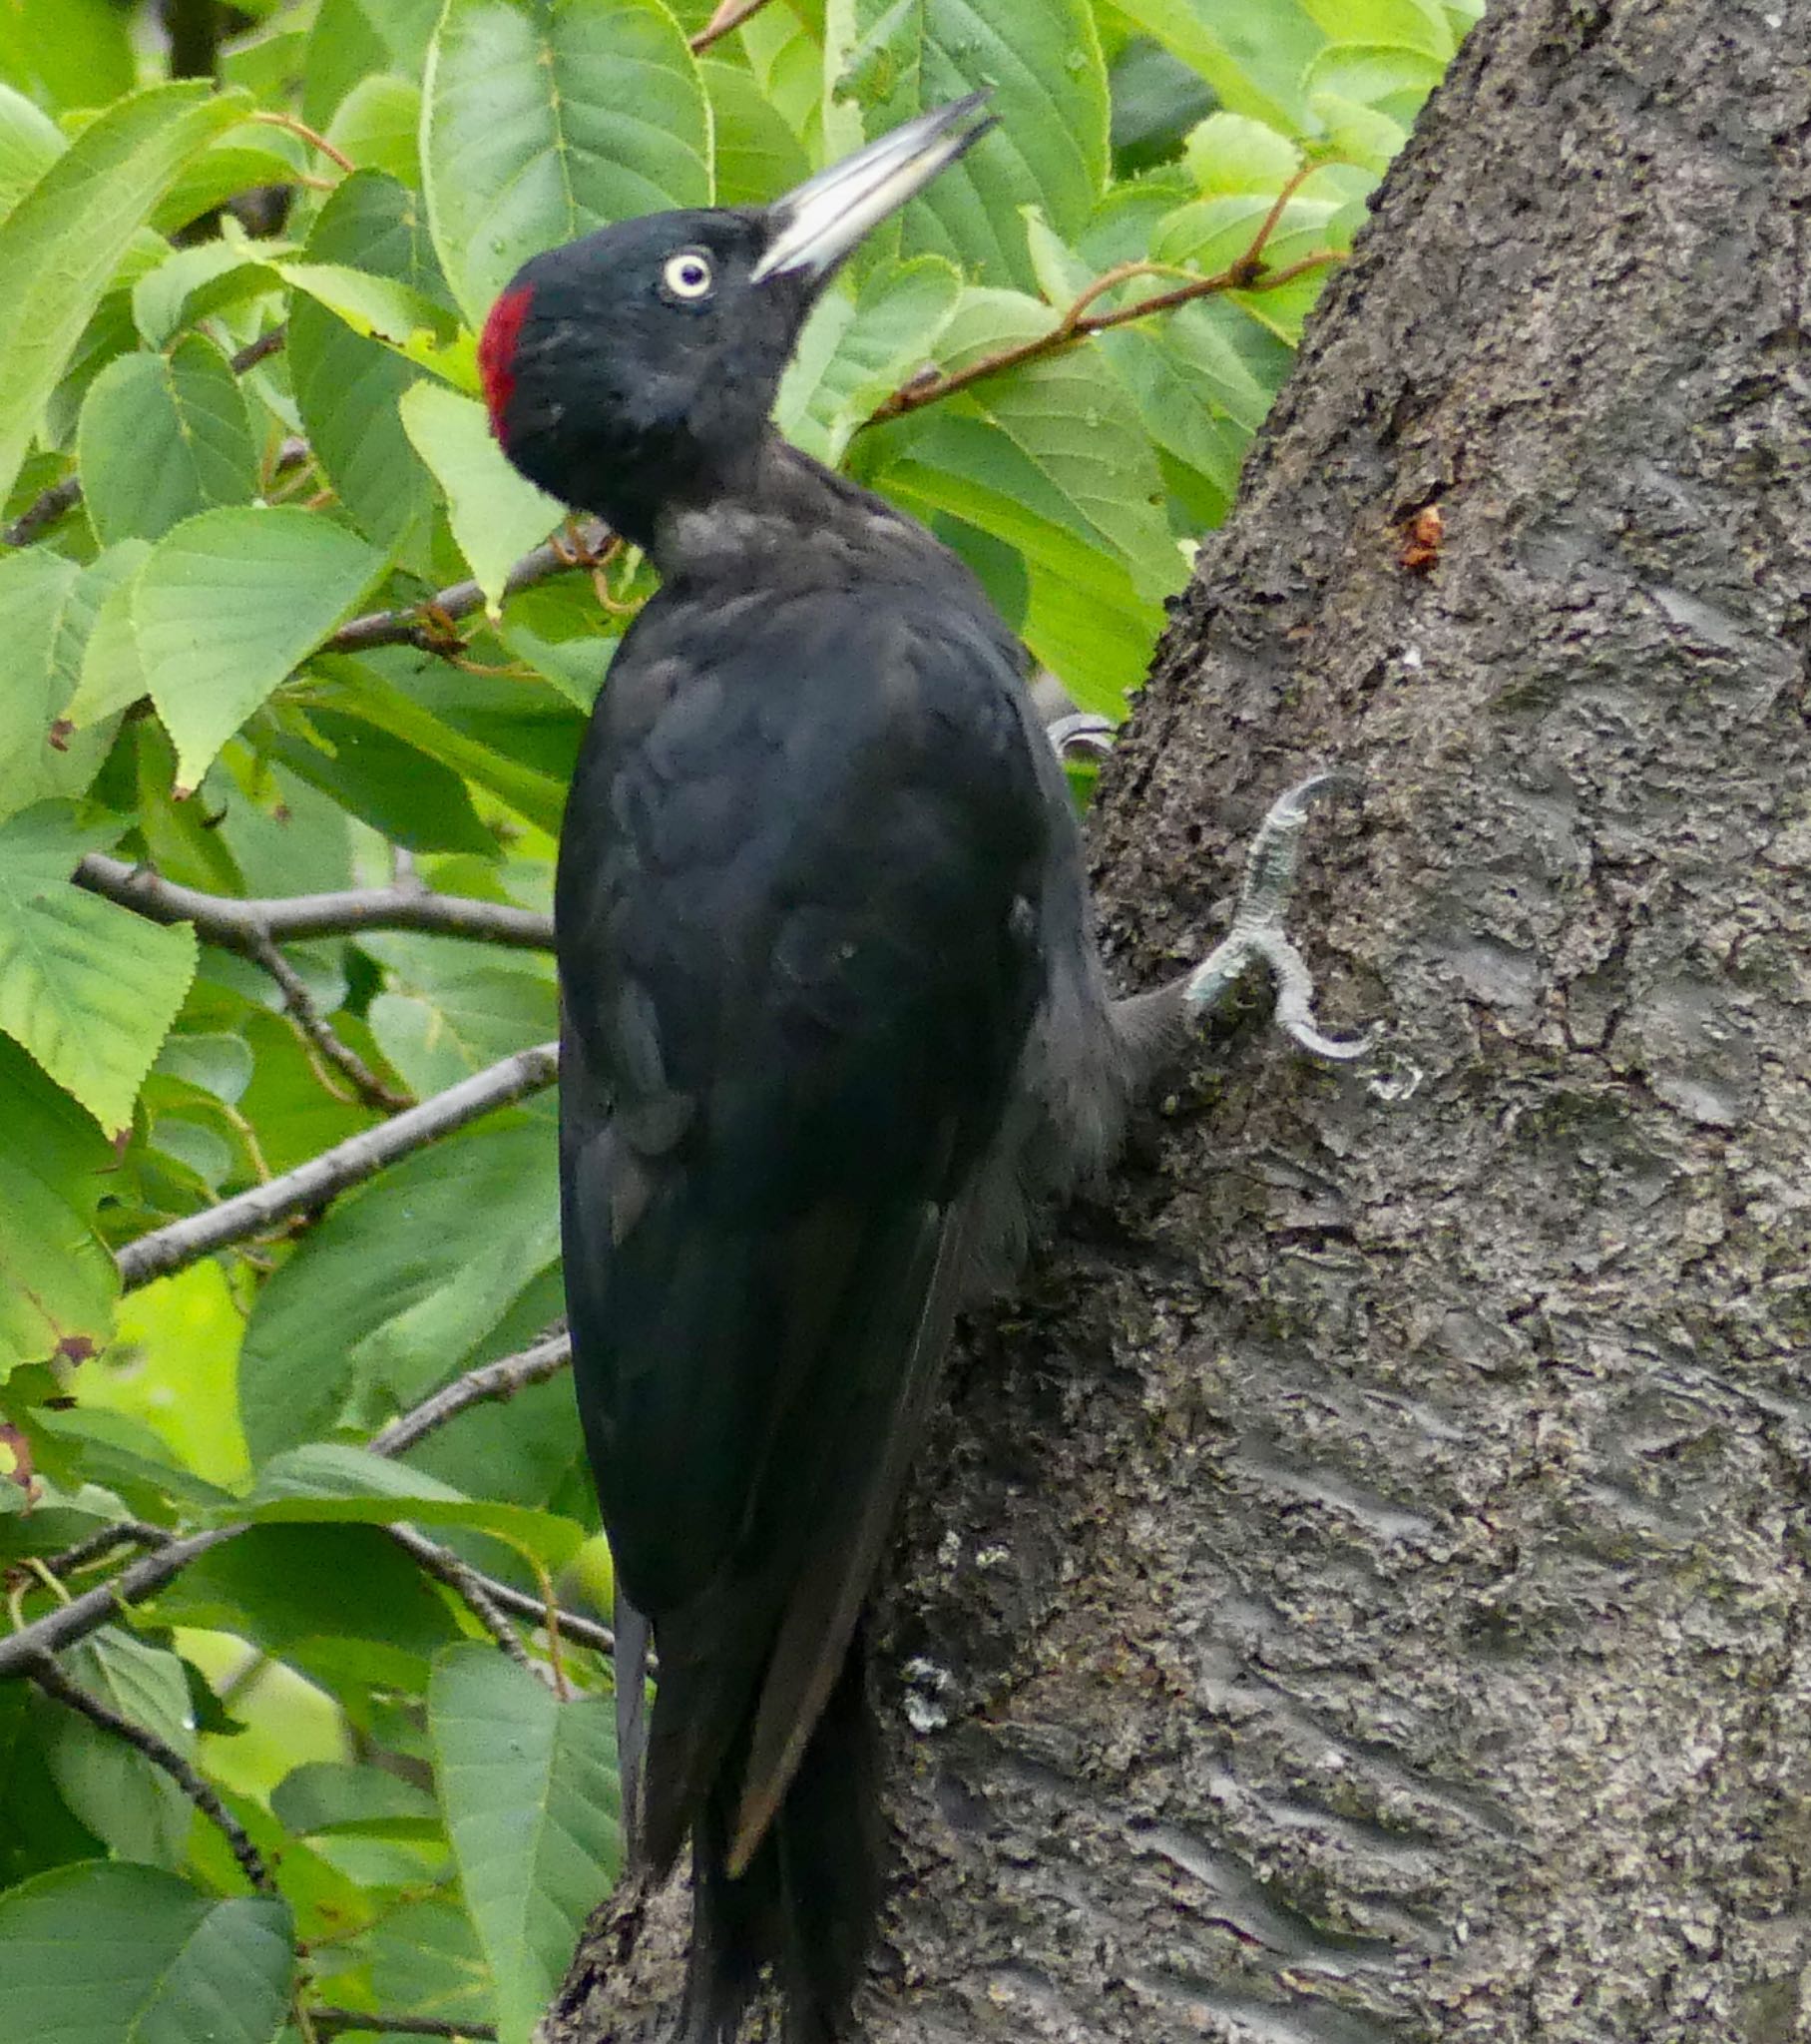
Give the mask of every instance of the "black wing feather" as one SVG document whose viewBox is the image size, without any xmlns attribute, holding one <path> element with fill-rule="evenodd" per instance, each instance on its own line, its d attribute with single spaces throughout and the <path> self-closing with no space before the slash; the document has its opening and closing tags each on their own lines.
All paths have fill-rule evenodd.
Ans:
<svg viewBox="0 0 1811 2044">
<path fill-rule="evenodd" d="M 922 1419 L 960 1284 L 965 1203 L 999 1119 L 1042 985 L 1035 907 L 1051 824 L 1014 646 L 962 580 L 942 603 L 918 587 L 797 590 L 699 640 L 699 603 L 654 599 L 618 654 L 568 804 L 557 902 L 565 1017 L 562 1178 L 567 1279 L 581 1410 L 622 1586 L 652 1623 L 661 1663 L 642 1803 L 645 1858 L 664 1869 L 712 1796 L 734 1815 L 733 1868 L 757 1846 L 839 1670 Z"/>
</svg>

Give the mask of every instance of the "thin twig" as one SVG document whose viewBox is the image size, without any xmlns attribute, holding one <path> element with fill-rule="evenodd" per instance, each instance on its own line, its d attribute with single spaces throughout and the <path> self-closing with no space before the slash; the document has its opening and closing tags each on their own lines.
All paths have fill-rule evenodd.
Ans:
<svg viewBox="0 0 1811 2044">
<path fill-rule="evenodd" d="M 1173 288 L 1109 311 L 1091 314 L 1085 309 L 1107 291 L 1135 276 L 1160 272 L 1168 266 L 1141 261 L 1119 264 L 1089 282 L 1047 332 L 988 354 L 957 370 L 912 379 L 893 392 L 864 422 L 869 426 L 912 412 L 1010 368 L 1060 353 L 1099 333 L 1179 306 L 1201 297 L 1237 289 L 1255 293 L 1272 290 L 1313 269 L 1344 258 L 1338 250 L 1320 250 L 1278 269 L 1265 270 L 1262 254 L 1298 187 L 1321 166 L 1309 163 L 1298 168 L 1284 184 L 1244 252 L 1224 268 L 1208 276 L 1191 276 Z"/>
<path fill-rule="evenodd" d="M 732 32 L 768 4 L 768 0 L 722 0 L 706 24 L 689 39 L 689 48 L 694 55 L 699 54 Z"/>
<path fill-rule="evenodd" d="M 461 1598 L 508 1658 L 533 1671 L 536 1665 L 492 1594 L 493 1583 L 451 1550 L 424 1536 L 407 1524 L 393 1524 L 387 1529 L 392 1539 L 428 1574 L 447 1585 Z"/>
<path fill-rule="evenodd" d="M 131 1537 L 159 1547 L 115 1576 L 9 1635 L 0 1635 L 0 1680 L 27 1674 L 36 1658 L 65 1648 L 124 1614 L 126 1606 L 152 1596 L 203 1553 L 248 1529 L 240 1523 L 179 1539 L 137 1521 L 119 1523 L 106 1530 L 116 1536 L 131 1528 Z M 566 1337 L 551 1337 L 518 1354 L 481 1367 L 436 1392 L 391 1423 L 371 1441 L 371 1451 L 388 1459 L 404 1451 L 461 1411 L 487 1397 L 505 1397 L 525 1385 L 554 1374 L 567 1358 Z M 480 1587 L 496 1606 L 542 1624 L 547 1618 L 541 1601 L 488 1577 L 479 1576 Z M 610 1629 L 572 1612 L 561 1611 L 564 1636 L 609 1656 L 615 1642 Z M 81 1564 L 84 1548 L 99 1551 L 98 1536 L 90 1536 L 47 1564 L 56 1575 Z"/>
<path fill-rule="evenodd" d="M 261 933 L 249 944 L 250 953 L 274 981 L 283 995 L 284 1007 L 302 1034 L 324 1058 L 346 1076 L 362 1100 L 387 1113 L 396 1114 L 418 1105 L 413 1095 L 391 1087 L 374 1073 L 357 1052 L 343 1041 L 320 1014 L 302 978 L 270 939 Z"/>
<path fill-rule="evenodd" d="M 457 936 L 515 948 L 552 949 L 552 918 L 509 905 L 432 892 L 418 886 L 360 889 L 297 896 L 241 899 L 203 892 L 165 879 L 148 868 L 98 853 L 84 856 L 73 875 L 76 883 L 160 923 L 192 922 L 203 939 L 234 950 L 249 950 L 260 936 L 279 944 L 384 929 Z"/>
<path fill-rule="evenodd" d="M 128 1290 L 187 1267 L 218 1250 L 264 1233 L 282 1221 L 310 1211 L 409 1154 L 464 1127 L 476 1119 L 548 1087 L 557 1077 L 557 1046 L 549 1043 L 513 1054 L 424 1103 L 360 1133 L 277 1178 L 123 1246 L 116 1260 Z"/>
<path fill-rule="evenodd" d="M 371 1452 L 391 1457 L 405 1452 L 474 1403 L 508 1398 L 524 1387 L 551 1378 L 569 1365 L 572 1353 L 570 1336 L 562 1332 L 542 1339 L 524 1350 L 476 1367 L 457 1378 L 381 1429 L 369 1444 Z"/>
<path fill-rule="evenodd" d="M 235 374 L 242 374 L 286 345 L 286 321 L 271 327 L 241 348 L 230 357 L 229 365 Z"/>
<path fill-rule="evenodd" d="M 52 526 L 81 499 L 82 488 L 79 478 L 73 473 L 44 489 L 4 531 L 4 541 L 10 547 L 24 547 Z"/>
<path fill-rule="evenodd" d="M 279 111 L 259 110 L 248 116 L 252 121 L 277 127 L 295 135 L 349 174 L 356 169 L 354 162 L 321 134 L 295 117 Z"/>
<path fill-rule="evenodd" d="M 308 2011 L 317 2037 L 323 2040 L 357 2032 L 384 2033 L 454 2040 L 452 2044 L 492 2044 L 498 2035 L 494 2026 L 481 2022 L 461 2023 L 442 2018 L 407 2015 L 368 2015 L 340 2006 L 317 2006 Z"/>
<path fill-rule="evenodd" d="M 140 1520 L 123 1520 L 109 1523 L 57 1554 L 44 1559 L 43 1566 L 53 1576 L 63 1579 L 124 1544 L 156 1549 L 168 1545 L 175 1537 L 164 1529 Z"/>
<path fill-rule="evenodd" d="M 340 626 L 323 645 L 323 652 L 352 652 L 394 644 L 409 644 L 433 654 L 459 650 L 460 643 L 451 626 L 484 606 L 484 593 L 475 579 L 447 586 L 416 605 L 367 614 Z M 551 540 L 532 550 L 516 564 L 505 581 L 507 595 L 584 566 L 607 545 L 612 535 L 601 525 L 590 521 L 581 531 L 585 552 L 577 555 L 563 543 Z"/>
<path fill-rule="evenodd" d="M 30 1678 L 46 1694 L 132 1747 L 173 1779 L 184 1793 L 221 1830 L 247 1880 L 259 1892 L 274 1896 L 277 1887 L 256 1846 L 214 1789 L 182 1755 L 152 1731 L 120 1714 L 75 1683 L 49 1653 L 39 1653 L 26 1669 Z"/>
</svg>

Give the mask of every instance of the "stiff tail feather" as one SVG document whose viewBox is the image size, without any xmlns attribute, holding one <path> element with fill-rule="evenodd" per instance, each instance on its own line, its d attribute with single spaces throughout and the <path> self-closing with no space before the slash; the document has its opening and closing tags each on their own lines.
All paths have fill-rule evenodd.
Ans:
<svg viewBox="0 0 1811 2044">
<path fill-rule="evenodd" d="M 771 1968 L 785 1998 L 784 2044 L 833 2044 L 842 2036 L 873 1933 L 882 1891 L 883 1854 L 878 1734 L 866 1698 L 865 1657 L 858 1633 L 771 1824 L 740 1876 L 729 1875 L 727 1861 L 736 1800 L 733 1789 L 715 1794 L 693 1833 L 693 1926 L 682 2044 L 730 2044 L 764 1965 Z"/>
</svg>

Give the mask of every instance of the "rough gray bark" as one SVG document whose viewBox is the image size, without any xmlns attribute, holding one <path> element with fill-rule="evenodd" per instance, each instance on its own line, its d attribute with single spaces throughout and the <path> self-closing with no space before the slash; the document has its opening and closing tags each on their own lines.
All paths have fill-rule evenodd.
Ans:
<svg viewBox="0 0 1811 2044">
<path fill-rule="evenodd" d="M 864 2022 L 878 2044 L 1201 2038 L 1304 2044 L 1811 2039 L 1811 1653 L 1803 1620 L 1811 1472 L 1811 428 L 1807 354 L 1811 0 L 1504 0 L 1464 50 L 1327 302 L 1247 475 L 1242 504 L 1179 609 L 1099 818 L 1101 893 L 1127 983 L 1152 981 L 1223 922 L 1243 837 L 1271 795 L 1316 764 L 1359 766 L 1371 788 L 1360 813 L 1316 830 L 1320 859 L 1303 900 L 1333 1028 L 1383 1019 L 1388 1050 L 1354 1075 L 1308 1066 L 1256 1032 L 1195 1068 L 1112 1188 L 1074 1214 L 1019 1310 L 982 1329 L 961 1361 L 883 1622 L 893 1720 L 900 1876 Z M 624 2036 L 623 1907 L 582 1952 L 548 2034 L 558 2044 Z M 1438 501 L 1447 539 L 1430 571 L 1401 565 L 1404 520 Z M 647 1936 L 636 1969 L 670 1988 L 671 1942 Z"/>
</svg>

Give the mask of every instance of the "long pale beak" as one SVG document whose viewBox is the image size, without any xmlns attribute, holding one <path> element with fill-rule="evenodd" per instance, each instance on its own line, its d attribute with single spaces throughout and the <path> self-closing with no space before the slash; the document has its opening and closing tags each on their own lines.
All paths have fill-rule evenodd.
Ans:
<svg viewBox="0 0 1811 2044">
<path fill-rule="evenodd" d="M 796 273 L 820 283 L 874 226 L 901 207 L 996 124 L 984 110 L 988 94 L 982 90 L 912 120 L 795 188 L 768 208 L 772 239 L 750 274 L 754 282 L 770 275 Z"/>
</svg>

